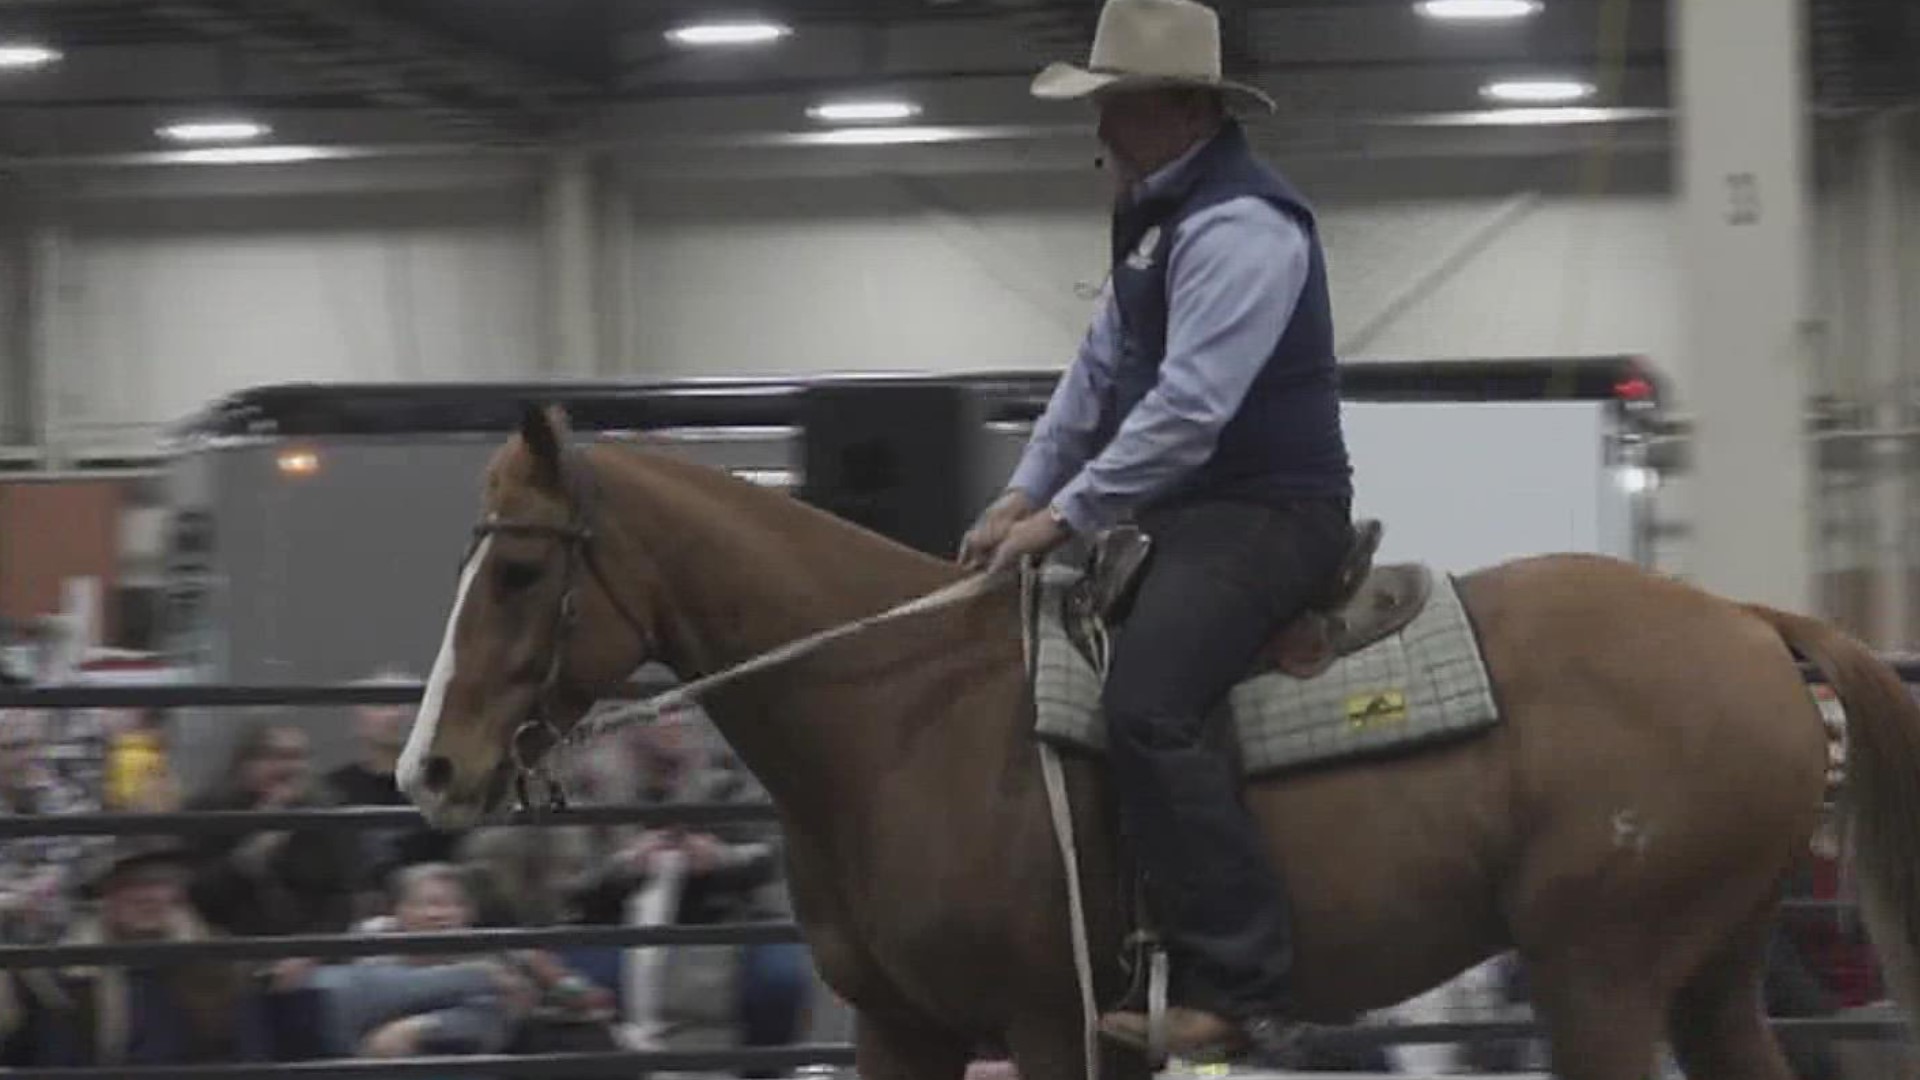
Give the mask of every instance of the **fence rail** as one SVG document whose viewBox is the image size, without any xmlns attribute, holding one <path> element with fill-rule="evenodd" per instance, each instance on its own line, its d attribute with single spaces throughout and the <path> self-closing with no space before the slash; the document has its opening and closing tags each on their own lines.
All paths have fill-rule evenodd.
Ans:
<svg viewBox="0 0 1920 1080">
<path fill-rule="evenodd" d="M 854 1063 L 853 1047 L 842 1044 L 804 1044 L 773 1048 L 746 1048 L 711 1051 L 683 1050 L 417 1057 L 392 1061 L 328 1060 L 279 1063 L 55 1069 L 43 1068 L 5 1070 L 8 1080 L 278 1080 L 282 1078 L 394 1078 L 624 1076 L 652 1072 L 707 1072 L 725 1070 L 784 1071 L 806 1066 L 851 1067 Z M 1366 1025 L 1317 1035 L 1313 1045 L 1333 1051 L 1420 1044 L 1524 1041 L 1545 1038 L 1538 1025 L 1520 1022 L 1444 1022 L 1423 1024 Z M 1770 1024 L 1783 1041 L 1796 1044 L 1898 1038 L 1905 1026 L 1892 1019 L 1774 1019 Z"/>
<path fill-rule="evenodd" d="M 153 682 L 149 684 L 67 685 L 0 687 L 0 708 L 34 709 L 252 707 L 279 706 L 304 707 L 417 704 L 424 694 L 424 683 L 400 682 L 379 685 L 345 684 L 201 684 Z M 667 681 L 635 681 L 608 688 L 604 701 L 636 700 L 671 688 L 674 684 Z"/>
<path fill-rule="evenodd" d="M 655 1072 L 707 1072 L 738 1069 L 777 1072 L 812 1065 L 852 1066 L 853 1048 L 843 1044 L 802 1044 L 793 1046 L 712 1051 L 619 1051 L 525 1055 L 432 1056 L 388 1061 L 357 1059 L 248 1064 L 83 1068 L 36 1068 L 3 1070 L 7 1080 L 283 1080 L 287 1078 L 391 1078 L 514 1077 L 632 1076 Z"/>
<path fill-rule="evenodd" d="M 423 695 L 425 685 L 417 682 L 382 685 L 334 684 L 191 684 L 158 682 L 145 684 L 0 687 L 0 709 L 161 708 L 277 706 L 324 706 L 416 704 Z M 672 688 L 672 681 L 634 681 L 614 688 L 604 698 L 610 701 L 638 699 Z M 1879 657 L 1906 683 L 1920 683 L 1920 656 L 1892 654 Z M 1822 675 L 1808 663 L 1798 665 L 1807 682 L 1824 682 Z"/>
<path fill-rule="evenodd" d="M 752 921 L 709 924 L 637 926 L 563 926 L 536 928 L 506 928 L 420 933 L 304 935 L 211 938 L 187 941 L 151 941 L 31 946 L 0 946 L 0 970 L 68 966 L 155 966 L 202 962 L 302 958 L 334 960 L 387 955 L 444 955 L 500 953 L 516 949 L 554 949 L 598 945 L 630 948 L 801 942 L 799 927 L 791 921 Z"/>
<path fill-rule="evenodd" d="M 166 965 L 209 960 L 235 961 L 295 957 L 333 959 L 396 954 L 463 954 L 594 945 L 628 948 L 800 941 L 799 929 L 789 921 L 686 926 L 495 929 L 443 933 L 219 938 L 203 941 L 0 947 L 0 970 L 73 965 Z M 646 1071 L 786 1070 L 807 1065 L 851 1066 L 853 1047 L 835 1044 L 706 1051 L 664 1051 L 439 1057 L 386 1061 L 349 1060 L 169 1067 L 5 1070 L 10 1080 L 184 1080 L 188 1078 L 393 1077 L 630 1075 Z M 174 684 L 0 688 L 0 709 L 156 708 L 413 704 L 424 690 L 416 683 L 384 685 L 252 685 Z M 274 811 L 190 811 L 162 814 L 84 813 L 38 817 L 0 817 L 0 839 L 40 836 L 208 835 L 296 829 L 354 830 L 420 826 L 425 819 L 413 808 L 333 807 Z M 774 808 L 764 803 L 588 807 L 515 813 L 498 823 L 550 826 L 615 824 L 713 824 L 771 820 Z M 1543 1037 L 1532 1023 L 1463 1023 L 1364 1025 L 1325 1033 L 1328 1049 L 1428 1043 L 1529 1040 Z M 1798 1018 L 1769 1021 L 1783 1040 L 1902 1039 L 1908 1028 L 1903 1019 Z M 1920 657 L 1882 657 L 1908 683 L 1920 682 Z M 1841 911 L 1854 905 L 1837 901 L 1787 900 L 1786 908 Z M 632 683 L 610 699 L 641 697 L 668 688 L 668 683 Z M 1816 670 L 1803 663 L 1800 670 L 1809 682 L 1823 681 Z"/>
<path fill-rule="evenodd" d="M 200 835 L 236 835 L 264 831 L 307 829 L 369 830 L 425 827 L 425 819 L 416 808 L 351 806 L 259 811 L 184 811 L 163 813 L 85 812 L 39 816 L 0 816 L 0 840 L 47 836 Z M 485 825 L 572 826 L 624 824 L 666 825 L 717 825 L 774 821 L 775 809 L 764 801 L 732 803 L 688 803 L 585 806 L 554 810 L 515 811 Z"/>
</svg>

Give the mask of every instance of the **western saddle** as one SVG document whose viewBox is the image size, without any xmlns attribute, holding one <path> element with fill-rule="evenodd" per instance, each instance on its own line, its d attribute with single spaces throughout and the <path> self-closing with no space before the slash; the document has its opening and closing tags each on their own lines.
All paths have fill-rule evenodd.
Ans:
<svg viewBox="0 0 1920 1080">
<path fill-rule="evenodd" d="M 1375 566 L 1373 559 L 1385 530 L 1378 520 L 1363 519 L 1355 523 L 1353 542 L 1325 594 L 1276 632 L 1250 674 L 1272 670 L 1303 680 L 1321 675 L 1337 660 L 1401 631 L 1424 609 L 1432 590 L 1431 568 L 1415 562 Z M 1067 627 L 1077 647 L 1091 658 L 1092 627 L 1112 629 L 1122 625 L 1150 561 L 1151 538 L 1131 525 L 1116 527 L 1101 536 L 1089 552 L 1086 572 L 1065 598 Z"/>
</svg>

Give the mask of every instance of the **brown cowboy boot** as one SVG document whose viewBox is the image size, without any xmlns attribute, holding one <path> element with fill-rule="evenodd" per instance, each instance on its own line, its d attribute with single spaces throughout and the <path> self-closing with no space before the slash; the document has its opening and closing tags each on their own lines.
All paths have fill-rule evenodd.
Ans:
<svg viewBox="0 0 1920 1080">
<path fill-rule="evenodd" d="M 1186 1006 L 1169 1005 L 1165 1013 L 1165 1054 L 1194 1064 L 1219 1064 L 1256 1053 L 1265 1067 L 1278 1068 L 1298 1067 L 1305 1064 L 1305 1053 L 1300 1041 L 1314 1026 L 1259 1018 L 1243 1025 L 1209 1011 Z M 1148 1015 L 1141 1011 L 1115 1010 L 1100 1017 L 1097 1028 L 1104 1036 L 1143 1052 L 1150 1052 Z"/>
<path fill-rule="evenodd" d="M 1185 1006 L 1169 1005 L 1165 1014 L 1165 1053 L 1185 1061 L 1200 1063 L 1220 1062 L 1239 1055 L 1247 1048 L 1248 1040 L 1240 1026 L 1212 1012 Z M 1143 1052 L 1149 1050 L 1149 1017 L 1144 1011 L 1114 1011 L 1103 1015 L 1099 1021 L 1099 1030 L 1106 1036 Z"/>
</svg>

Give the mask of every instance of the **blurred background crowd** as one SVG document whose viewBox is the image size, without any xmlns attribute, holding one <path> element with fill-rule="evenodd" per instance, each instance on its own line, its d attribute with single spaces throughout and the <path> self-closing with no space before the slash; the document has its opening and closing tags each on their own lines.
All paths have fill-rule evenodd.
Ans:
<svg viewBox="0 0 1920 1080">
<path fill-rule="evenodd" d="M 775 1046 L 802 1041 L 817 983 L 803 945 L 771 942 L 734 947 L 518 949 L 483 955 L 404 954 L 332 960 L 294 959 L 122 967 L 90 966 L 0 972 L 0 1064 L 15 1066 L 131 1065 L 726 1045 Z M 174 837 L 26 837 L 0 840 L 0 939 L 11 945 L 101 943 L 245 936 L 412 933 L 482 928 L 790 920 L 774 824 L 696 828 L 632 826 L 483 827 L 452 834 L 416 827 L 354 831 L 320 829 Z M 97 809 L 140 812 L 406 806 L 393 777 L 412 713 L 406 706 L 355 709 L 356 757 L 342 762 L 316 762 L 305 728 L 279 712 L 254 713 L 236 722 L 226 766 L 202 790 L 182 790 L 164 711 L 135 712 L 109 725 L 68 725 L 67 715 L 0 710 L 0 813 L 36 817 Z M 764 800 L 764 794 L 697 712 L 655 726 L 631 729 L 564 764 L 575 805 Z M 415 674 L 390 669 L 372 676 L 374 682 L 418 682 Z"/>
</svg>

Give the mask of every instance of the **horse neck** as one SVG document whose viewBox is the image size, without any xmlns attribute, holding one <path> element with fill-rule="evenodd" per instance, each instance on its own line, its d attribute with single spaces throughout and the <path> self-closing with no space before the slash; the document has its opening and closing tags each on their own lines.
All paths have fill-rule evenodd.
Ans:
<svg viewBox="0 0 1920 1080">
<path fill-rule="evenodd" d="M 659 656 L 684 680 L 711 674 L 803 637 L 891 608 L 958 579 L 956 568 L 866 532 L 788 497 L 697 466 L 647 457 L 620 474 L 617 515 L 624 542 L 634 542 L 666 595 Z M 917 683 L 965 664 L 979 671 L 998 671 L 1020 657 L 1012 589 L 950 611 L 925 614 L 859 634 L 716 691 L 702 704 L 739 755 L 789 815 L 845 819 L 845 808 L 892 766 L 887 747 L 899 745 L 900 728 L 925 723 L 924 710 L 896 705 L 916 698 Z"/>
</svg>

